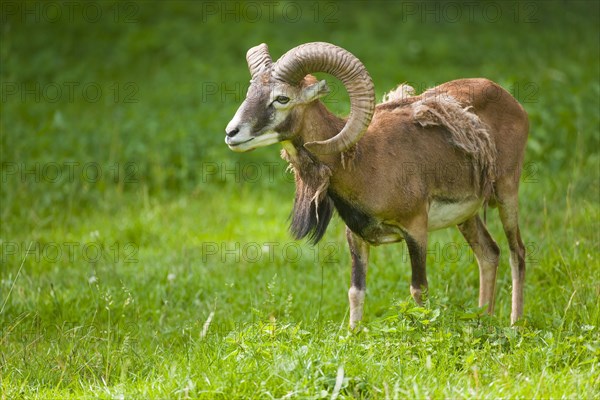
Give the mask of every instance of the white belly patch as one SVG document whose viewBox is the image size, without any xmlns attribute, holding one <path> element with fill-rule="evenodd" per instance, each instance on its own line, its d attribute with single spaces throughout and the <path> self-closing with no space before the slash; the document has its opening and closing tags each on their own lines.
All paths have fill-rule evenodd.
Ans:
<svg viewBox="0 0 600 400">
<path fill-rule="evenodd" d="M 430 204 L 428 215 L 428 230 L 431 231 L 459 224 L 463 222 L 475 214 L 483 204 L 483 200 L 474 198 L 475 199 L 469 199 L 459 202 L 442 202 L 433 200 Z"/>
</svg>

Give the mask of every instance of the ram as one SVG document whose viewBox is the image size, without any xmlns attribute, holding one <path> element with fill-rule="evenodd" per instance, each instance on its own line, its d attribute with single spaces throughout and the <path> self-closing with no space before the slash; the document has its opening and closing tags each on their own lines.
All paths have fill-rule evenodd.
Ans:
<svg viewBox="0 0 600 400">
<path fill-rule="evenodd" d="M 322 238 L 335 208 L 346 225 L 346 233 L 352 260 L 351 285 L 349 291 L 350 327 L 355 328 L 362 319 L 369 251 L 370 246 L 405 241 L 409 251 L 412 273 L 410 292 L 416 303 L 421 304 L 427 288 L 426 263 L 428 232 L 456 225 L 472 249 L 478 262 L 480 274 L 479 305 L 491 313 L 494 309 L 496 276 L 501 251 L 478 214 L 487 207 L 497 207 L 503 228 L 509 244 L 512 279 L 512 324 L 522 316 L 525 267 L 525 251 L 518 224 L 518 189 L 528 131 L 528 117 L 521 105 L 504 89 L 487 79 L 462 79 L 449 82 L 416 95 L 410 86 L 402 85 L 385 96 L 381 104 L 376 105 L 373 82 L 363 64 L 350 52 L 329 43 L 316 42 L 296 46 L 273 64 L 266 43 L 250 48 L 246 57 L 252 78 L 246 97 L 227 127 L 225 141 L 231 150 L 241 152 L 276 143 L 283 144 L 282 157 L 289 162 L 295 174 L 296 191 L 290 229 L 296 239 L 307 237 L 315 244 Z M 326 80 L 319 81 L 310 73 L 326 72 L 339 79 L 347 89 L 351 108 L 347 120 L 334 115 L 318 100 L 329 92 Z"/>
</svg>

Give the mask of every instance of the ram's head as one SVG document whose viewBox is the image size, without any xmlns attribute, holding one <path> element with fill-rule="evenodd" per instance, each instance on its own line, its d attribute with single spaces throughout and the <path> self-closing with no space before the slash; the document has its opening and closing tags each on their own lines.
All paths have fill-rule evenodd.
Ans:
<svg viewBox="0 0 600 400">
<path fill-rule="evenodd" d="M 249 49 L 246 56 L 252 79 L 245 99 L 226 128 L 226 143 L 232 150 L 241 152 L 283 141 L 294 139 L 300 133 L 305 107 L 329 92 L 326 81 L 318 81 L 308 74 L 315 72 L 326 72 L 341 80 L 348 92 L 351 104 L 351 113 L 345 126 L 336 136 L 324 141 L 302 142 L 309 151 L 318 154 L 329 154 L 343 152 L 356 143 L 365 132 L 372 118 L 374 107 L 374 90 L 372 80 L 362 63 L 349 52 L 339 47 L 326 43 L 317 42 L 299 46 L 287 52 L 276 63 L 272 62 L 266 43 Z"/>
</svg>

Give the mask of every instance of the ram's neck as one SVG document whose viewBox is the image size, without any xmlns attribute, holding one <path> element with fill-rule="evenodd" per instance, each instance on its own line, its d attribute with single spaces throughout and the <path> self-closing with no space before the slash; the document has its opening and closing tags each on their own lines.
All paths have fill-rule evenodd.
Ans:
<svg viewBox="0 0 600 400">
<path fill-rule="evenodd" d="M 316 101 L 307 106 L 303 119 L 304 123 L 299 136 L 303 138 L 305 142 L 327 140 L 338 134 L 343 128 L 345 124 L 345 120 L 335 115 L 329 111 L 321 101 Z"/>
<path fill-rule="evenodd" d="M 336 116 L 332 113 L 318 100 L 306 106 L 306 107 L 296 129 L 297 133 L 293 140 L 282 142 L 283 147 L 288 154 L 289 160 L 295 168 L 303 167 L 297 158 L 297 154 L 304 149 L 304 144 L 309 142 L 326 140 L 331 138 L 338 134 L 343 128 L 345 124 L 345 120 Z M 327 165 L 332 168 L 336 167 L 340 160 L 340 155 L 318 155 L 310 154 L 314 160 Z"/>
</svg>

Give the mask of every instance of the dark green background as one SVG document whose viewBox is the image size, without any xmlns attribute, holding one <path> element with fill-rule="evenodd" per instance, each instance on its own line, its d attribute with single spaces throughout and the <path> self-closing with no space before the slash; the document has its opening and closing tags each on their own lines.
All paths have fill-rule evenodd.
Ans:
<svg viewBox="0 0 600 400">
<path fill-rule="evenodd" d="M 410 397 L 413 380 L 435 397 L 457 397 L 453 387 L 469 398 L 472 369 L 461 367 L 481 362 L 481 394 L 493 397 L 572 396 L 576 386 L 591 394 L 597 385 L 599 268 L 598 255 L 600 46 L 598 1 L 488 2 L 204 2 L 1 2 L 0 73 L 2 91 L 0 123 L 2 178 L 0 191 L 1 297 L 1 390 L 13 397 L 20 393 L 51 397 L 114 396 L 102 388 L 121 383 L 133 397 L 177 397 L 184 376 L 196 382 L 196 395 L 220 393 L 227 398 L 268 392 L 282 397 L 296 381 L 304 394 L 333 389 L 339 357 L 345 361 L 353 392 L 382 397 L 383 383 L 401 377 L 404 396 Z M 429 310 L 408 310 L 410 272 L 405 245 L 385 246 L 373 250 L 365 317 L 373 335 L 340 344 L 338 340 L 347 312 L 349 262 L 341 221 L 335 219 L 317 251 L 291 240 L 286 227 L 294 189 L 277 145 L 240 155 L 226 149 L 223 130 L 244 98 L 249 78 L 244 55 L 249 47 L 266 42 L 274 59 L 294 46 L 311 41 L 327 41 L 348 49 L 363 61 L 374 81 L 378 98 L 404 81 L 421 90 L 458 77 L 487 77 L 509 90 L 527 109 L 531 127 L 520 194 L 522 232 L 529 252 L 523 337 L 507 330 L 510 310 L 510 277 L 506 245 L 495 211 L 488 211 L 489 228 L 503 250 L 497 293 L 496 317 L 479 330 L 480 360 L 472 357 L 472 330 L 480 328 L 475 310 L 479 274 L 471 256 L 449 260 L 447 244 L 465 245 L 456 229 L 432 234 L 428 264 L 432 298 Z M 308 369 L 289 372 L 289 383 L 270 369 L 278 352 L 293 354 L 308 345 Z M 274 242 L 279 246 L 274 256 L 256 261 L 234 249 Z M 296 332 L 287 339 L 260 336 L 273 317 Z M 335 91 L 324 100 L 335 113 L 348 112 L 345 92 L 332 80 Z M 435 349 L 426 343 L 442 330 L 455 333 Z M 447 358 L 428 374 L 424 359 L 433 353 Z M 211 338 L 204 341 L 197 338 L 212 311 Z M 245 384 L 230 386 L 246 368 L 254 374 Z M 103 255 L 97 259 L 82 250 L 92 243 Z M 247 359 L 224 356 L 241 350 L 255 352 Z M 282 251 L 284 246 L 303 252 L 297 261 Z M 119 327 L 110 341 L 105 341 L 107 325 Z M 535 379 L 542 373 L 552 374 L 541 387 Z M 77 243 L 72 254 L 66 252 L 66 243 Z M 192 372 L 177 375 L 175 365 Z"/>
</svg>

